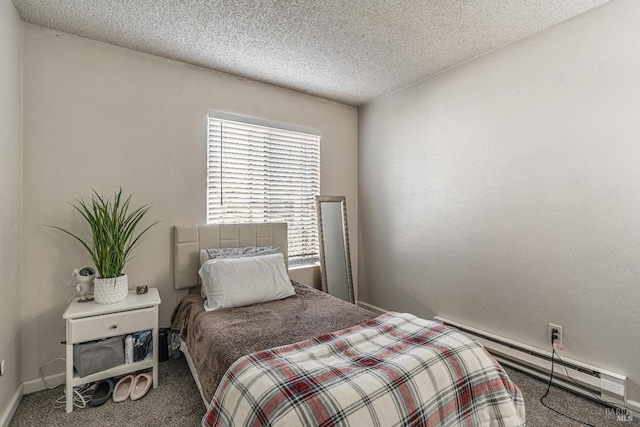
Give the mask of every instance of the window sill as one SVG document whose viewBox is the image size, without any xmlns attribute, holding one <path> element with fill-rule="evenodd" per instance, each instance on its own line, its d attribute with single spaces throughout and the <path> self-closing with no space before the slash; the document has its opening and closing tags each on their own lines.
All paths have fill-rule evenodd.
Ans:
<svg viewBox="0 0 640 427">
<path fill-rule="evenodd" d="M 319 262 L 314 262 L 310 263 L 298 264 L 290 266 L 289 266 L 288 270 L 291 271 L 306 269 L 317 267 L 319 267 Z"/>
</svg>

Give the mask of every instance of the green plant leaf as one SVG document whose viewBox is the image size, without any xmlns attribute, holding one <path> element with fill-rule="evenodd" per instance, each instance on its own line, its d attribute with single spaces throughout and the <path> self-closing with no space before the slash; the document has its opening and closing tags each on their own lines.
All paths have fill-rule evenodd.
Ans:
<svg viewBox="0 0 640 427">
<path fill-rule="evenodd" d="M 71 204 L 76 211 L 80 213 L 89 225 L 91 234 L 91 240 L 84 240 L 73 233 L 58 226 L 49 226 L 64 232 L 79 241 L 88 252 L 98 272 L 99 277 L 106 278 L 114 278 L 122 275 L 125 264 L 132 258 L 131 253 L 140 244 L 142 236 L 152 227 L 158 223 L 158 221 L 151 224 L 135 235 L 135 231 L 139 224 L 151 208 L 149 203 L 130 211 L 132 194 L 123 199 L 123 191 L 121 186 L 111 200 L 102 196 L 93 188 L 90 202 L 81 199 L 75 204 Z"/>
</svg>

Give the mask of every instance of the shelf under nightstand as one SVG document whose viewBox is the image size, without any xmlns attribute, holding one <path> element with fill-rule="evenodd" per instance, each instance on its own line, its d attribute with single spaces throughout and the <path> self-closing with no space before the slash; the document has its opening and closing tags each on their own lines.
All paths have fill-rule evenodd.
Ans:
<svg viewBox="0 0 640 427">
<path fill-rule="evenodd" d="M 150 288 L 146 294 L 140 295 L 130 290 L 126 299 L 118 303 L 102 305 L 94 302 L 82 303 L 77 302 L 79 298 L 74 298 L 68 306 L 63 315 L 66 322 L 66 413 L 73 412 L 73 387 L 84 384 L 145 369 L 151 368 L 153 372 L 153 388 L 158 386 L 158 307 L 161 302 L 158 292 L 156 288 Z M 144 330 L 152 330 L 153 340 L 151 356 L 137 362 L 119 365 L 99 372 L 81 377 L 74 373 L 73 354 L 73 348 L 74 344 L 137 332 Z"/>
</svg>

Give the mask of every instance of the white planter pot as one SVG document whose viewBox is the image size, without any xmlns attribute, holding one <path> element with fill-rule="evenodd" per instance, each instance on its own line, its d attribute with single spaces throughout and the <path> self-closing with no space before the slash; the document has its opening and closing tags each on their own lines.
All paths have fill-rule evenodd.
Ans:
<svg viewBox="0 0 640 427">
<path fill-rule="evenodd" d="M 94 280 L 94 299 L 96 303 L 103 304 L 110 304 L 119 302 L 125 299 L 128 294 L 128 279 L 126 273 L 116 278 L 100 278 L 96 277 Z"/>
</svg>

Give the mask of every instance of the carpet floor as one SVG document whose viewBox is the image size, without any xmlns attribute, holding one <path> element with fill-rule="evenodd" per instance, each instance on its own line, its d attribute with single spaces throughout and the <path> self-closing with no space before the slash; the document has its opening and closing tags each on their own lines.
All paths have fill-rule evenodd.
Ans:
<svg viewBox="0 0 640 427">
<path fill-rule="evenodd" d="M 618 421 L 617 416 L 626 414 L 621 412 L 617 414 L 616 411 L 595 401 L 557 387 L 553 386 L 544 401 L 550 407 L 583 422 L 576 422 L 553 412 L 540 403 L 540 397 L 544 395 L 547 389 L 547 382 L 528 375 L 508 367 L 504 367 L 512 381 L 521 389 L 525 402 L 527 427 L 549 427 L 580 426 L 591 425 L 599 427 L 607 427 L 611 426 L 624 427 L 640 426 L 640 420 L 632 416 L 632 420 L 626 421 Z"/>
<path fill-rule="evenodd" d="M 53 389 L 25 395 L 19 405 L 9 427 L 31 427 L 38 426 L 83 427 L 98 426 L 147 427 L 200 426 L 200 420 L 206 411 L 204 404 L 184 357 L 170 359 L 159 364 L 159 384 L 157 388 L 151 388 L 143 398 L 135 401 L 127 400 L 123 402 L 115 403 L 111 400 L 98 407 L 74 408 L 73 413 L 67 414 L 64 408 L 53 408 L 54 401 L 64 394 L 64 385 Z"/>
<path fill-rule="evenodd" d="M 184 358 L 180 357 L 171 359 L 159 365 L 159 387 L 151 390 L 141 400 L 115 403 L 111 400 L 99 407 L 75 408 L 71 414 L 66 414 L 64 408 L 53 408 L 53 402 L 65 393 L 63 386 L 23 396 L 9 427 L 58 426 L 62 427 L 113 426 L 160 426 L 167 427 L 200 426 L 200 420 L 206 409 Z M 553 387 L 544 402 L 555 409 L 591 425 L 600 427 L 612 426 L 623 427 L 640 425 L 639 420 L 627 421 L 618 421 L 615 412 L 598 403 L 564 390 Z M 521 390 L 524 395 L 528 427 L 580 426 L 584 424 L 565 418 L 544 407 L 539 399 L 546 391 L 546 383 L 510 368 L 506 368 L 509 375 Z"/>
</svg>

